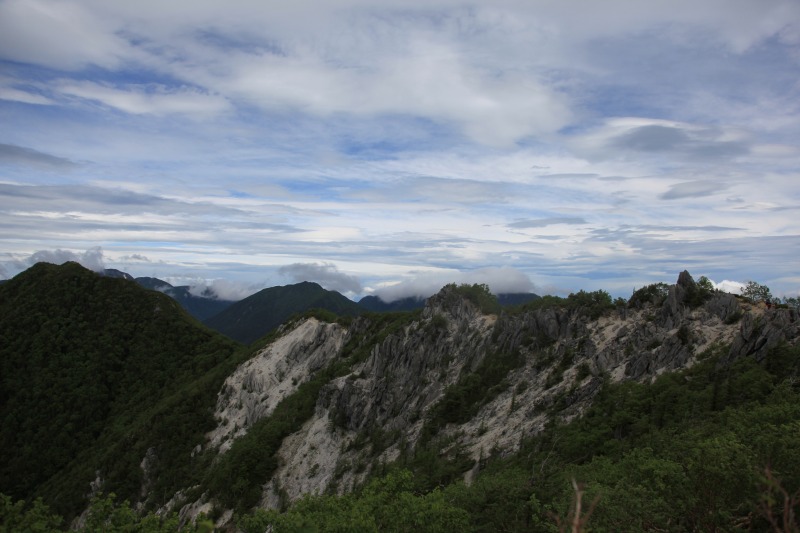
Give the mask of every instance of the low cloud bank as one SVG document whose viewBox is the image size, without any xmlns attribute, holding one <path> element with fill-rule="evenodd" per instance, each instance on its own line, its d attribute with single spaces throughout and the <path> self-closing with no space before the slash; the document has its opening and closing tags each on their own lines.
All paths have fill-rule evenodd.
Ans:
<svg viewBox="0 0 800 533">
<path fill-rule="evenodd" d="M 288 277 L 297 283 L 305 281 L 315 282 L 328 290 L 333 290 L 342 293 L 352 293 L 357 294 L 362 291 L 362 286 L 358 278 L 339 271 L 335 265 L 330 263 L 295 263 L 289 265 L 283 266 L 278 269 L 278 273 Z"/>
<path fill-rule="evenodd" d="M 422 274 L 413 279 L 404 281 L 397 284 L 381 288 L 375 291 L 375 295 L 380 297 L 384 302 L 389 303 L 408 297 L 426 298 L 436 293 L 444 286 L 450 283 L 463 284 L 486 284 L 494 294 L 533 292 L 535 287 L 527 275 L 520 271 L 509 267 L 489 267 L 467 272 L 442 272 Z"/>
<path fill-rule="evenodd" d="M 189 292 L 194 296 L 214 299 L 226 301 L 239 301 L 259 291 L 260 287 L 255 286 L 251 284 L 239 283 L 222 279 L 216 279 L 209 281 L 203 280 L 202 282 L 190 283 Z"/>
<path fill-rule="evenodd" d="M 102 272 L 105 268 L 105 264 L 103 252 L 101 247 L 94 247 L 81 254 L 79 254 L 66 250 L 57 249 L 52 251 L 36 251 L 27 261 L 30 266 L 39 262 L 45 262 L 57 264 L 62 264 L 69 261 L 77 262 L 86 268 L 96 272 Z"/>
<path fill-rule="evenodd" d="M 727 280 L 717 283 L 712 280 L 712 284 L 714 285 L 714 288 L 724 292 L 735 294 L 741 294 L 746 285 L 746 284 L 740 282 Z"/>
<path fill-rule="evenodd" d="M 5 278 L 9 278 L 27 269 L 40 262 L 44 262 L 59 265 L 69 262 L 77 262 L 86 268 L 96 272 L 101 272 L 106 268 L 104 256 L 102 248 L 98 246 L 89 249 L 82 253 L 78 253 L 68 250 L 57 249 L 53 250 L 41 250 L 33 253 L 27 257 L 20 259 L 14 258 L 4 262 L 0 267 L 0 275 Z"/>
</svg>

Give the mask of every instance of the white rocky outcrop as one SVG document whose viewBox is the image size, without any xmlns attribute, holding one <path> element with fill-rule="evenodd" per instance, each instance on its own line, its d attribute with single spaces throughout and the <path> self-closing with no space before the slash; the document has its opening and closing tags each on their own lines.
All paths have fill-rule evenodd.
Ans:
<svg viewBox="0 0 800 533">
<path fill-rule="evenodd" d="M 223 453 L 258 420 L 271 414 L 277 404 L 332 361 L 343 357 L 345 341 L 363 355 L 345 374 L 332 379 L 320 389 L 314 413 L 295 433 L 286 437 L 276 455 L 278 467 L 262 486 L 261 506 L 276 508 L 310 493 L 353 490 L 378 465 L 396 460 L 401 453 L 417 446 L 424 424 L 449 387 L 477 371 L 492 357 L 517 357 L 507 375 L 468 421 L 437 425 L 433 430 L 445 443 L 442 455 L 457 449 L 471 457 L 475 467 L 465 474 L 465 480 L 480 469 L 482 457 L 516 452 L 522 440 L 537 433 L 552 419 L 570 420 L 584 412 L 605 381 L 653 381 L 659 374 L 691 366 L 705 350 L 725 350 L 724 361 L 747 356 L 759 357 L 785 339 L 795 343 L 800 336 L 800 322 L 795 311 L 762 309 L 722 293 L 713 293 L 704 301 L 691 300 L 695 284 L 687 272 L 660 302 L 651 301 L 607 311 L 597 319 L 577 308 L 553 307 L 487 316 L 454 289 L 446 289 L 430 299 L 416 319 L 376 334 L 374 318 L 357 318 L 348 329 L 310 319 L 286 327 L 282 335 L 231 374 L 220 391 L 216 411 L 218 427 L 206 436 Z"/>
<path fill-rule="evenodd" d="M 215 417 L 219 425 L 206 435 L 210 446 L 219 448 L 220 453 L 227 451 L 235 438 L 242 436 L 256 421 L 271 414 L 280 401 L 289 395 L 339 354 L 347 332 L 340 324 L 323 323 L 314 318 L 308 318 L 285 333 L 236 369 L 226 380 L 218 395 Z"/>
<path fill-rule="evenodd" d="M 373 465 L 397 458 L 401 446 L 415 446 L 428 410 L 440 400 L 447 386 L 456 382 L 463 373 L 475 370 L 486 356 L 519 349 L 525 362 L 507 375 L 507 387 L 464 423 L 446 425 L 440 433 L 471 456 L 479 469 L 480 459 L 496 453 L 514 453 L 522 439 L 538 433 L 553 416 L 568 420 L 583 413 L 601 387 L 605 374 L 613 381 L 654 379 L 658 374 L 691 366 L 701 352 L 716 345 L 728 345 L 749 329 L 747 317 L 741 325 L 726 319 L 741 309 L 731 295 L 717 294 L 706 305 L 692 309 L 683 303 L 681 290 L 674 289 L 662 306 L 617 310 L 592 321 L 580 313 L 564 309 L 545 309 L 522 315 L 484 315 L 467 301 L 445 294 L 432 298 L 418 321 L 375 344 L 369 357 L 348 375 L 336 379 L 322 389 L 314 416 L 297 432 L 286 439 L 278 454 L 281 465 L 265 488 L 261 505 L 275 507 L 306 494 L 328 490 L 347 491 L 364 479 Z M 390 435 L 391 442 L 383 451 L 373 449 L 369 435 L 378 429 Z M 760 311 L 747 308 L 744 316 Z M 694 283 L 684 275 L 682 282 Z"/>
</svg>

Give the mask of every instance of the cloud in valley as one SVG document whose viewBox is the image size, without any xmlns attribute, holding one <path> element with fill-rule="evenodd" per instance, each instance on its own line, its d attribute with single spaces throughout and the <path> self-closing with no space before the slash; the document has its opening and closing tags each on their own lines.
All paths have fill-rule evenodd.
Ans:
<svg viewBox="0 0 800 533">
<path fill-rule="evenodd" d="M 466 272 L 432 272 L 420 274 L 412 278 L 393 285 L 376 289 L 375 294 L 388 303 L 407 297 L 426 298 L 438 292 L 444 286 L 450 283 L 461 284 L 486 284 L 494 294 L 513 293 L 526 293 L 534 291 L 534 285 L 526 274 L 516 269 L 505 267 L 488 267 Z"/>
<path fill-rule="evenodd" d="M 227 301 L 239 301 L 259 291 L 262 287 L 232 281 L 224 279 L 218 279 L 209 281 L 193 282 L 190 284 L 189 293 L 195 296 L 215 299 Z"/>
</svg>

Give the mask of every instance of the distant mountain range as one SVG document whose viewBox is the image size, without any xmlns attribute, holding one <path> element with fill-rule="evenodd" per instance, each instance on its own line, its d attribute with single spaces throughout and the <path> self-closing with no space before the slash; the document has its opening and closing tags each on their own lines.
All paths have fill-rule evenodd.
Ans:
<svg viewBox="0 0 800 533">
<path fill-rule="evenodd" d="M 105 269 L 102 274 L 107 277 L 124 279 L 134 281 L 144 288 L 164 293 L 178 302 L 186 311 L 209 327 L 243 344 L 249 344 L 266 335 L 293 315 L 303 313 L 312 309 L 321 309 L 345 316 L 357 316 L 367 312 L 399 312 L 421 309 L 425 306 L 426 298 L 412 296 L 387 303 L 378 296 L 366 296 L 356 303 L 335 291 L 326 290 L 317 283 L 307 281 L 291 285 L 266 288 L 240 301 L 221 300 L 208 290 L 200 295 L 190 293 L 191 286 L 174 286 L 163 280 L 151 277 L 134 277 L 127 273 L 114 269 Z M 504 307 L 524 304 L 541 297 L 532 293 L 509 293 L 497 295 L 498 301 Z"/>
<path fill-rule="evenodd" d="M 147 277 L 140 277 L 135 279 L 136 283 L 147 289 L 159 291 L 173 298 L 185 309 L 192 315 L 200 321 L 204 321 L 220 313 L 235 303 L 235 301 L 225 300 L 219 299 L 207 289 L 204 293 L 198 296 L 190 292 L 191 286 L 173 286 L 166 282 L 157 278 Z"/>
<path fill-rule="evenodd" d="M 362 314 L 348 321 L 324 312 L 285 322 L 280 334 L 246 348 L 201 324 L 152 278 L 134 282 L 120 271 L 104 278 L 75 263 L 55 265 L 39 263 L 0 286 L 0 531 L 179 531 L 211 531 L 330 531 L 556 531 L 583 493 L 573 491 L 568 480 L 585 480 L 592 531 L 732 531 L 744 524 L 752 531 L 767 531 L 774 512 L 788 516 L 796 506 L 788 498 L 800 484 L 797 450 L 800 446 L 800 318 L 796 309 L 757 302 L 704 287 L 683 271 L 674 285 L 658 283 L 638 289 L 628 301 L 613 301 L 606 291 L 573 293 L 566 298 L 551 296 L 501 310 L 485 286 L 447 284 L 417 312 L 376 313 L 312 282 L 270 288 L 234 304 L 213 318 L 237 336 L 248 322 L 264 329 L 274 317 L 312 306 Z"/>
<path fill-rule="evenodd" d="M 337 292 L 324 289 L 318 283 L 303 282 L 297 284 L 264 289 L 232 305 L 204 322 L 208 326 L 239 342 L 249 344 L 259 339 L 286 321 L 289 317 L 315 308 L 327 310 L 339 315 L 356 316 L 364 313 L 364 308 Z"/>
<path fill-rule="evenodd" d="M 425 304 L 426 299 L 421 297 L 409 297 L 393 301 L 388 303 L 383 301 L 379 296 L 370 295 L 364 297 L 358 302 L 361 307 L 368 311 L 375 312 L 409 311 L 423 308 Z"/>
<path fill-rule="evenodd" d="M 106 269 L 101 272 L 105 277 L 125 279 L 130 281 L 134 281 L 144 288 L 157 291 L 163 293 L 177 301 L 183 308 L 200 321 L 204 321 L 218 314 L 236 302 L 234 301 L 218 299 L 215 294 L 211 293 L 208 289 L 201 295 L 191 294 L 191 286 L 174 286 L 167 282 L 158 278 L 150 277 L 140 277 L 136 278 L 125 272 L 115 269 Z"/>
</svg>

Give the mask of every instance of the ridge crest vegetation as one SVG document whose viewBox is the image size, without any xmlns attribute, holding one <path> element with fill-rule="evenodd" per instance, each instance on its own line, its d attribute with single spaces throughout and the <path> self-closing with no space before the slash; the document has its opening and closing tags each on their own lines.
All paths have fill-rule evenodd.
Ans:
<svg viewBox="0 0 800 533">
<path fill-rule="evenodd" d="M 707 279 L 681 273 L 676 284 L 656 283 L 636 290 L 627 302 L 604 291 L 579 291 L 564 298 L 548 296 L 511 308 L 501 306 L 485 285 L 447 285 L 418 311 L 340 317 L 329 309 L 306 310 L 246 349 L 201 326 L 170 299 L 122 279 L 102 278 L 75 265 L 37 266 L 0 286 L 0 331 L 3 378 L 0 399 L 4 460 L 0 502 L 0 530 L 61 530 L 80 514 L 73 526 L 88 531 L 202 531 L 212 527 L 245 531 L 558 531 L 570 522 L 592 531 L 791 530 L 797 526 L 800 467 L 795 459 L 800 440 L 800 316 L 791 305 L 766 308 L 763 285 L 742 298 L 716 291 Z M 248 415 L 246 427 L 234 428 L 224 452 L 209 441 L 211 432 L 227 426 L 216 417 L 235 409 Z M 280 390 L 280 402 L 266 410 L 259 402 Z M 307 375 L 292 378 L 291 365 L 307 365 Z M 273 370 L 263 375 L 248 370 L 255 362 Z M 584 501 L 584 513 L 575 510 L 576 489 Z M 310 320 L 335 326 L 302 328 Z M 225 380 L 242 375 L 235 388 Z M 781 515 L 794 522 L 779 525 Z"/>
</svg>

